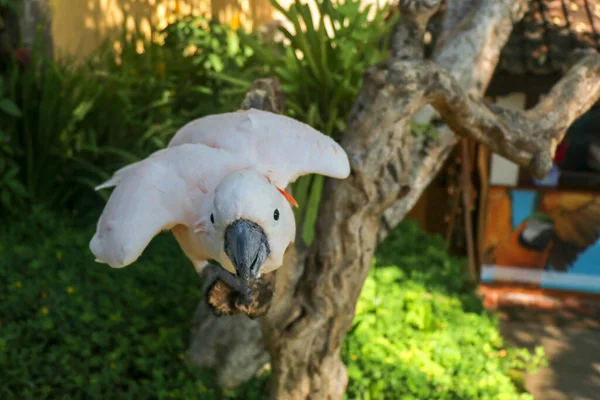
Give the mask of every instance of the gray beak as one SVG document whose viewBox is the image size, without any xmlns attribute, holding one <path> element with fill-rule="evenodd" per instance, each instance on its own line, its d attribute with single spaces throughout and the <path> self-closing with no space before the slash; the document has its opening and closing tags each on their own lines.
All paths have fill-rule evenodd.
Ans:
<svg viewBox="0 0 600 400">
<path fill-rule="evenodd" d="M 257 277 L 261 268 L 270 252 L 269 244 L 266 235 L 261 227 L 255 223 L 244 219 L 238 219 L 229 225 L 225 230 L 224 245 L 224 250 L 236 269 L 236 274 L 242 281 L 246 282 Z"/>
</svg>

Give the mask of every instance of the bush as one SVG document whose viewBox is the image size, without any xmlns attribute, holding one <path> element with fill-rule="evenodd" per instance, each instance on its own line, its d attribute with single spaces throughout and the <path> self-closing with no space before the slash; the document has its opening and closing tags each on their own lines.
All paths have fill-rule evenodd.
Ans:
<svg viewBox="0 0 600 400">
<path fill-rule="evenodd" d="M 161 33 L 153 33 L 153 40 L 148 40 L 140 32 L 124 33 L 115 41 L 106 42 L 83 64 L 64 59 L 56 62 L 39 57 L 36 49 L 28 66 L 23 70 L 15 65 L 8 71 L 7 84 L 0 87 L 0 201 L 3 206 L 0 214 L 15 216 L 37 204 L 56 209 L 74 206 L 73 201 L 84 195 L 92 195 L 91 189 L 111 175 L 117 168 L 146 156 L 155 150 L 165 147 L 177 129 L 192 119 L 237 108 L 243 97 L 242 90 L 210 75 L 225 68 L 240 72 L 245 65 L 244 58 L 236 54 L 237 33 L 226 26 L 211 22 L 211 33 L 201 41 L 195 41 L 196 51 L 211 62 L 197 63 L 197 57 L 183 52 L 181 42 L 187 40 L 182 24 L 196 27 L 196 31 L 202 31 L 204 19 L 198 18 L 191 21 L 183 21 Z"/>
<path fill-rule="evenodd" d="M 211 373 L 188 366 L 181 358 L 186 348 L 189 325 L 196 305 L 201 299 L 201 285 L 190 262 L 183 256 L 173 237 L 167 233 L 158 236 L 134 265 L 123 269 L 114 269 L 95 263 L 87 246 L 96 222 L 89 217 L 56 216 L 36 209 L 28 218 L 0 228 L 0 399 L 31 398 L 197 398 L 205 400 L 221 398 L 262 399 L 266 390 L 265 375 L 234 391 L 223 393 L 214 386 Z M 381 260 L 403 266 L 382 266 L 372 270 L 359 301 L 354 328 L 344 341 L 343 354 L 349 373 L 348 399 L 398 399 L 403 398 L 444 399 L 519 398 L 508 374 L 511 367 L 520 368 L 528 353 L 504 348 L 493 317 L 486 314 L 472 290 L 463 286 L 462 261 L 447 257 L 441 239 L 429 238 L 412 225 L 405 223 L 382 247 L 378 254 Z"/>
<path fill-rule="evenodd" d="M 348 112 L 360 87 L 364 70 L 387 56 L 386 43 L 394 18 L 384 22 L 387 9 L 363 5 L 361 0 L 347 0 L 341 3 L 328 0 L 314 0 L 321 17 L 314 26 L 309 6 L 296 1 L 286 10 L 274 2 L 297 32 L 293 35 L 281 28 L 290 45 L 268 42 L 256 35 L 201 17 L 187 17 L 173 23 L 161 32 L 153 32 L 151 41 L 139 32 L 123 32 L 116 42 L 106 42 L 83 65 L 66 60 L 54 62 L 40 59 L 35 52 L 29 66 L 23 71 L 13 67 L 8 75 L 9 86 L 0 88 L 2 130 L 0 134 L 0 145 L 11 149 L 11 154 L 0 154 L 4 162 L 0 166 L 0 199 L 4 215 L 17 215 L 38 203 L 56 209 L 75 206 L 74 201 L 88 198 L 93 187 L 107 178 L 114 170 L 165 146 L 177 129 L 191 120 L 209 114 L 235 110 L 254 79 L 275 74 L 280 79 L 287 97 L 287 111 L 289 115 L 313 126 L 328 135 L 337 136 L 343 131 Z M 319 176 L 302 177 L 294 186 L 294 192 L 301 206 L 296 212 L 306 242 L 310 243 L 324 179 Z M 366 18 L 372 10 L 374 19 Z"/>
<path fill-rule="evenodd" d="M 56 217 L 37 210 L 33 216 L 10 227 L 3 227 L 0 236 L 0 399 L 101 399 L 199 398 L 203 399 L 231 398 L 258 399 L 264 388 L 264 380 L 254 382 L 231 393 L 222 393 L 214 387 L 211 373 L 187 366 L 181 357 L 186 348 L 189 325 L 196 305 L 202 298 L 200 282 L 190 262 L 184 258 L 171 235 L 160 235 L 135 265 L 119 270 L 95 263 L 88 247 L 94 224 L 87 218 L 75 225 L 68 216 Z"/>
<path fill-rule="evenodd" d="M 285 27 L 281 26 L 279 30 L 285 38 L 285 42 L 276 44 L 265 43 L 253 36 L 245 39 L 256 53 L 257 59 L 268 67 L 268 74 L 278 76 L 287 97 L 286 105 L 288 114 L 314 127 L 327 135 L 338 137 L 344 130 L 347 117 L 360 87 L 365 70 L 370 66 L 386 58 L 388 54 L 387 43 L 395 18 L 385 21 L 388 10 L 387 6 L 380 8 L 373 4 L 365 5 L 362 0 L 346 0 L 342 2 L 333 2 L 329 0 L 311 0 L 319 15 L 317 21 L 313 23 L 314 17 L 307 3 L 296 0 L 286 9 L 275 0 L 271 0 L 271 4 L 284 16 L 285 22 L 294 27 L 294 34 L 290 33 Z"/>
<path fill-rule="evenodd" d="M 441 237 L 430 238 L 418 229 L 414 223 L 404 222 L 381 247 L 379 261 L 375 261 L 358 302 L 353 328 L 344 343 L 343 356 L 347 365 L 349 377 L 348 399 L 533 399 L 530 395 L 518 392 L 511 378 L 515 371 L 533 371 L 545 362 L 543 349 L 539 347 L 534 355 L 523 349 L 506 348 L 497 328 L 498 320 L 484 310 L 473 289 L 465 285 L 464 260 L 448 257 Z"/>
<path fill-rule="evenodd" d="M 266 67 L 263 76 L 276 76 L 280 81 L 286 97 L 286 114 L 308 124 L 327 135 L 339 138 L 345 129 L 346 120 L 353 105 L 366 69 L 370 66 L 385 59 L 388 55 L 387 42 L 397 14 L 386 21 L 389 6 L 365 5 L 362 0 L 347 0 L 336 2 L 329 0 L 310 0 L 319 14 L 315 24 L 309 3 L 296 0 L 286 9 L 276 0 L 269 1 L 283 15 L 286 23 L 294 27 L 294 35 L 283 26 L 278 29 L 285 38 L 284 42 L 274 43 L 266 42 L 257 36 L 245 36 L 243 42 L 254 50 L 256 61 Z M 314 175 L 300 178 L 293 186 L 294 194 L 300 206 L 295 212 L 306 243 L 312 242 L 314 224 L 318 211 L 323 181 L 323 176 Z M 251 83 L 251 79 L 246 79 L 238 84 L 246 90 Z"/>
</svg>

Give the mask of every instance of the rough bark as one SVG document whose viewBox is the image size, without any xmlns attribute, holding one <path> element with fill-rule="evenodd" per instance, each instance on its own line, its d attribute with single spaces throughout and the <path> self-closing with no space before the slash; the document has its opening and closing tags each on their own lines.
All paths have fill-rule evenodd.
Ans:
<svg viewBox="0 0 600 400">
<path fill-rule="evenodd" d="M 568 127 L 597 101 L 600 95 L 600 54 L 589 54 L 577 63 L 551 90 L 536 107 L 527 111 L 512 110 L 484 101 L 478 96 L 468 94 L 450 73 L 432 61 L 397 61 L 378 70 L 382 75 L 382 79 L 393 79 L 393 83 L 400 87 L 409 87 L 422 95 L 421 99 L 414 99 L 422 102 L 422 98 L 440 113 L 442 119 L 455 133 L 467 136 L 485 145 L 492 151 L 530 169 L 534 176 L 541 178 L 547 174 L 552 166 L 552 159 L 557 146 L 563 138 Z"/>
<path fill-rule="evenodd" d="M 419 87 L 428 73 L 417 68 L 425 64 L 422 60 L 414 61 L 421 54 L 424 23 L 433 12 L 438 2 L 401 1 L 400 5 L 402 17 L 393 37 L 393 58 L 387 62 L 370 69 L 367 73 L 350 118 L 342 143 L 350 158 L 352 173 L 348 179 L 341 181 L 327 180 L 313 244 L 309 250 L 302 273 L 288 300 L 279 302 L 261 322 L 270 352 L 273 369 L 271 399 L 340 399 L 347 385 L 347 377 L 339 352 L 345 334 L 351 326 L 355 305 L 368 272 L 377 242 L 377 234 L 382 213 L 406 193 L 407 172 L 415 169 L 414 144 L 410 127 L 412 118 L 427 102 L 428 92 Z M 427 145 L 429 138 L 418 138 L 418 142 Z M 436 159 L 443 159 L 443 154 L 438 153 Z M 276 292 L 280 290 L 277 277 Z"/>
<path fill-rule="evenodd" d="M 349 119 L 341 144 L 348 154 L 352 171 L 350 177 L 341 181 L 327 179 L 313 243 L 309 249 L 290 248 L 283 267 L 274 274 L 275 292 L 268 315 L 260 319 L 264 342 L 268 347 L 272 366 L 271 399 L 340 399 L 344 393 L 348 379 L 340 355 L 342 341 L 353 320 L 356 302 L 369 269 L 378 238 L 383 213 L 392 209 L 394 218 L 401 218 L 408 211 L 452 148 L 456 140 L 449 129 L 484 143 L 492 149 L 524 166 L 530 167 L 537 176 L 544 174 L 557 144 L 569 124 L 600 96 L 600 61 L 597 55 L 591 55 L 580 61 L 535 109 L 525 112 L 510 111 L 483 101 L 480 93 L 487 84 L 513 23 L 522 13 L 523 1 L 483 1 L 468 23 L 462 21 L 445 46 L 466 52 L 464 57 L 472 63 L 467 67 L 461 59 L 454 59 L 458 69 L 450 69 L 440 63 L 421 59 L 424 24 L 438 5 L 437 0 L 406 0 L 399 2 L 403 15 L 393 37 L 393 57 L 369 69 Z M 411 121 L 427 104 L 431 104 L 450 128 L 441 130 L 438 140 L 428 136 L 414 137 L 411 133 Z M 436 53 L 444 63 L 450 63 L 443 47 Z M 484 72 L 475 71 L 480 65 Z M 498 13 L 494 18 L 491 9 Z M 478 17 L 484 18 L 483 26 Z"/>
<path fill-rule="evenodd" d="M 432 58 L 435 63 L 444 68 L 456 79 L 462 88 L 474 95 L 483 95 L 490 81 L 500 56 L 500 52 L 508 40 L 514 24 L 522 18 L 528 4 L 527 0 L 463 0 L 446 2 L 447 9 L 442 31 L 436 45 Z M 415 115 L 414 120 L 420 124 L 435 123 L 439 137 L 437 141 L 418 138 L 412 143 L 413 161 L 408 177 L 408 183 L 412 190 L 408 195 L 394 203 L 384 214 L 379 235 L 380 242 L 386 237 L 392 227 L 396 226 L 413 207 L 423 191 L 437 174 L 456 143 L 456 137 L 448 126 L 436 122 L 440 117 L 432 106 L 427 105 Z"/>
<path fill-rule="evenodd" d="M 411 140 L 410 125 L 413 116 L 426 104 L 432 104 L 441 114 L 443 120 L 455 131 L 486 144 L 493 150 L 530 169 L 537 176 L 545 175 L 550 168 L 555 149 L 570 123 L 593 104 L 600 96 L 600 55 L 591 55 L 582 60 L 551 92 L 536 108 L 527 112 L 516 112 L 492 105 L 465 92 L 452 75 L 431 61 L 415 60 L 391 60 L 369 70 L 351 117 L 342 144 L 351 159 L 352 175 L 344 181 L 328 181 L 315 235 L 315 243 L 309 250 L 303 274 L 295 287 L 292 301 L 277 303 L 280 319 L 269 314 L 262 321 L 273 364 L 272 399 L 341 399 L 347 379 L 339 354 L 344 335 L 351 326 L 355 305 L 368 272 L 377 242 L 381 213 L 405 193 L 401 177 L 406 170 L 403 166 L 413 165 L 412 154 L 404 151 Z"/>
</svg>

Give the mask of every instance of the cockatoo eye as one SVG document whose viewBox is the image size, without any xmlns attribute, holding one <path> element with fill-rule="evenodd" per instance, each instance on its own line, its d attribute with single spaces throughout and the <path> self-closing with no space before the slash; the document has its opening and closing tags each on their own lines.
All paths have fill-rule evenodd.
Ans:
<svg viewBox="0 0 600 400">
<path fill-rule="evenodd" d="M 277 221 L 279 218 L 279 213 L 278 209 L 275 209 L 273 215 L 274 220 Z"/>
<path fill-rule="evenodd" d="M 214 216 L 212 213 L 210 216 L 210 220 L 213 225 L 215 223 Z"/>
</svg>

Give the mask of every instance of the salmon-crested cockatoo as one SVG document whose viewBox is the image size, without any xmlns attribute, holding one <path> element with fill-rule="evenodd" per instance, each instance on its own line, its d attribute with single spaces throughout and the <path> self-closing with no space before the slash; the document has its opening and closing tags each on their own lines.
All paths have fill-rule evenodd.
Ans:
<svg viewBox="0 0 600 400">
<path fill-rule="evenodd" d="M 296 202 L 284 188 L 301 176 L 313 173 L 339 179 L 348 177 L 350 170 L 348 158 L 342 147 L 329 137 L 305 124 L 288 117 L 269 112 L 252 109 L 207 116 L 184 125 L 173 137 L 167 148 L 157 151 L 145 159 L 118 170 L 111 179 L 96 189 L 115 187 L 99 219 L 90 247 L 98 262 L 105 263 L 114 268 L 124 267 L 136 261 L 153 237 L 163 230 L 171 230 L 183 251 L 199 272 L 213 259 L 223 267 L 217 277 L 244 294 L 249 303 L 249 281 L 280 267 L 287 247 L 294 241 L 296 228 L 292 207 Z"/>
</svg>

